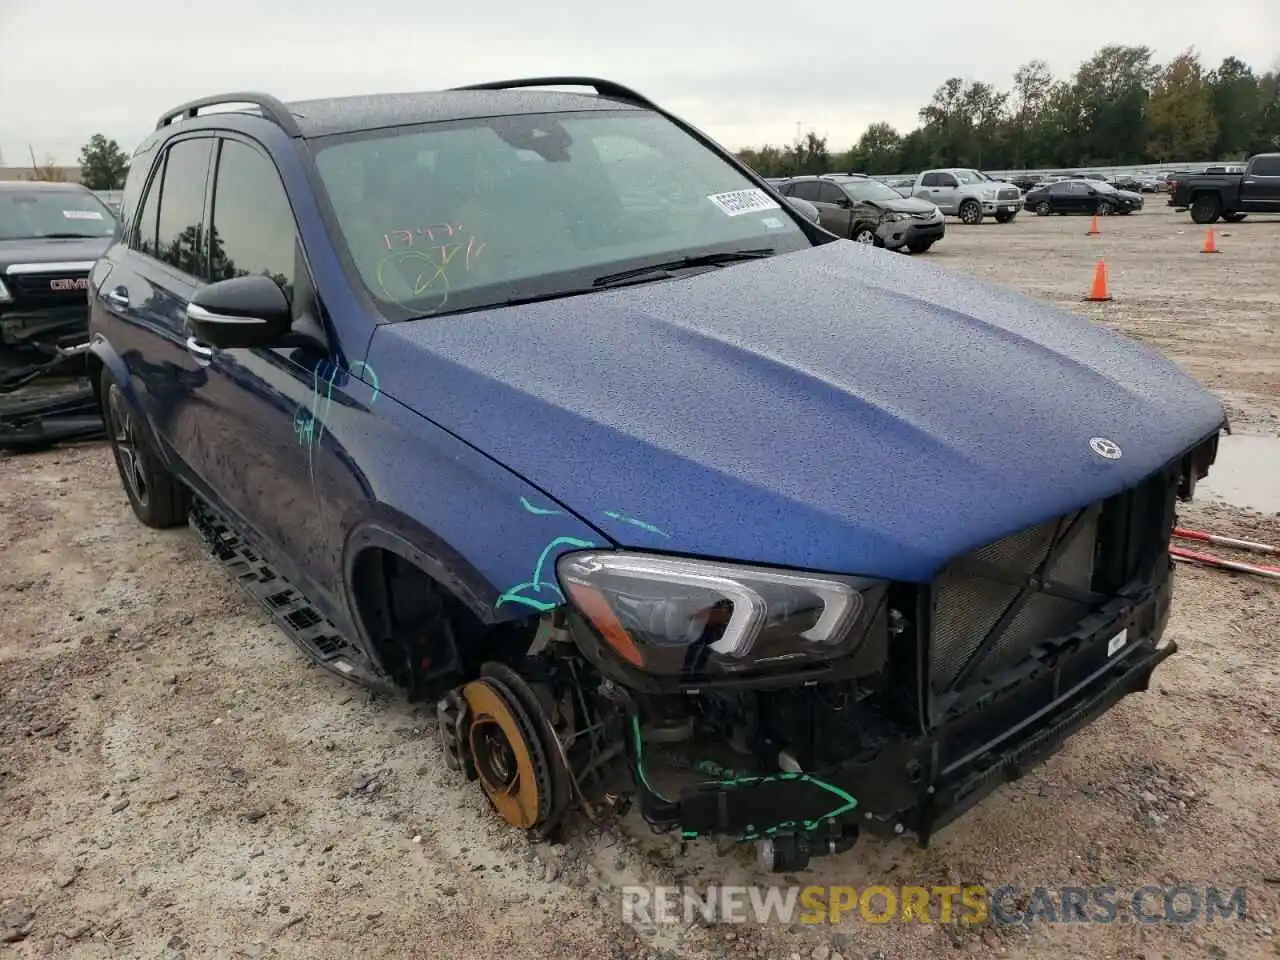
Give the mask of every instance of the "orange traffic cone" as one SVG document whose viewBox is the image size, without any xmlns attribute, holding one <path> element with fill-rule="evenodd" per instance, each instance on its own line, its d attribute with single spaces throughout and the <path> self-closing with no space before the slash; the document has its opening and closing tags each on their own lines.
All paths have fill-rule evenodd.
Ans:
<svg viewBox="0 0 1280 960">
<path fill-rule="evenodd" d="M 1099 225 L 1099 221 L 1096 213 L 1092 218 L 1091 226 L 1087 234 L 1089 236 L 1099 236 L 1101 233 Z"/>
<path fill-rule="evenodd" d="M 1084 299 L 1091 302 L 1111 301 L 1108 291 L 1107 276 L 1104 260 L 1099 259 L 1096 265 L 1090 292 Z"/>
<path fill-rule="evenodd" d="M 1213 253 L 1215 254 L 1219 252 L 1216 243 L 1215 231 L 1211 228 L 1207 228 L 1203 247 L 1201 252 L 1207 254 Z"/>
</svg>

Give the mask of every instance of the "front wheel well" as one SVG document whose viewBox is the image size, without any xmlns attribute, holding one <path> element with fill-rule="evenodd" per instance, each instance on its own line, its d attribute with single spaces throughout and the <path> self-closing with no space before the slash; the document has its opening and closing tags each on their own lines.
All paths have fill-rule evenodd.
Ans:
<svg viewBox="0 0 1280 960">
<path fill-rule="evenodd" d="M 477 675 L 481 662 L 517 655 L 530 644 L 537 625 L 532 622 L 486 624 L 450 591 L 419 566 L 394 551 L 381 547 L 367 547 L 356 556 L 351 567 L 351 590 L 356 614 L 375 655 L 392 682 L 412 699 L 429 701 Z"/>
</svg>

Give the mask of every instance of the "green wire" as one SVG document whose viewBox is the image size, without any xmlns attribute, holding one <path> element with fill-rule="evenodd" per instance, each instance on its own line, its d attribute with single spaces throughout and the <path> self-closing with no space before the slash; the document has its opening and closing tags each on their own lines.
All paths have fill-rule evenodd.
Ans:
<svg viewBox="0 0 1280 960">
<path fill-rule="evenodd" d="M 846 791 L 821 779 L 802 773 L 784 772 L 776 775 L 757 777 L 741 777 L 709 782 L 712 786 L 733 788 L 765 783 L 794 780 L 815 785 L 835 795 L 843 801 L 841 805 L 821 817 L 803 821 L 802 829 L 806 832 L 814 831 L 825 821 L 836 818 L 857 808 L 858 804 L 856 798 Z M 642 739 L 638 716 L 632 715 L 632 730 L 636 754 L 636 775 L 645 788 L 664 803 L 674 803 L 654 788 L 649 781 L 644 769 Z M 745 833 L 738 837 L 739 842 L 756 839 L 763 835 L 772 835 L 784 828 L 796 826 L 796 821 L 784 821 L 764 830 L 763 834 L 754 832 Z M 686 839 L 694 839 L 700 835 L 695 831 L 682 831 L 681 836 Z"/>
</svg>

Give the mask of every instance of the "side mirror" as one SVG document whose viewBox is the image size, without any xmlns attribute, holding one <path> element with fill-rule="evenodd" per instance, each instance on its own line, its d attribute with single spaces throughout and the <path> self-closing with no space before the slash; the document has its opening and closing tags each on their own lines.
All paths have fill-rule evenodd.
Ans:
<svg viewBox="0 0 1280 960">
<path fill-rule="evenodd" d="M 187 306 L 186 315 L 189 328 L 194 338 L 214 348 L 229 349 L 276 345 L 290 333 L 292 322 L 291 305 L 283 290 L 272 278 L 262 275 L 248 275 L 216 282 L 198 289 Z"/>
<path fill-rule="evenodd" d="M 842 195 L 837 201 L 838 206 L 844 209 L 851 209 L 853 206 L 853 201 L 846 195 Z"/>
</svg>

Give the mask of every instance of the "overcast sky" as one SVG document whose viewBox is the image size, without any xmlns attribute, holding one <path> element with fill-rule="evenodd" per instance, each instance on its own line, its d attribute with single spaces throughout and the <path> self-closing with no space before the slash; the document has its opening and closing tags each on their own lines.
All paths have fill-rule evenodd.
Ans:
<svg viewBox="0 0 1280 960">
<path fill-rule="evenodd" d="M 1015 67 L 1032 58 L 1045 58 L 1057 74 L 1068 74 L 1102 43 L 1148 44 L 1164 59 L 1194 43 L 1208 64 L 1234 54 L 1263 71 L 1280 59 L 1280 0 L 1236 0 L 1216 8 L 1197 0 L 1083 0 L 1049 4 L 1025 0 L 924 0 L 819 5 L 800 15 L 779 2 L 704 0 L 562 0 L 548 5 L 516 0 L 470 2 L 382 0 L 0 0 L 0 154 L 8 165 L 26 164 L 29 143 L 38 158 L 74 164 L 80 146 L 96 131 L 116 139 L 130 153 L 166 107 L 210 93 L 257 88 L 287 99 L 433 88 L 517 76 L 564 74 L 605 76 L 626 83 L 681 114 L 730 148 L 794 139 L 797 123 L 827 135 L 832 149 L 846 149 L 868 124 L 881 119 L 908 130 L 938 84 L 952 75 L 1008 86 Z"/>
</svg>

